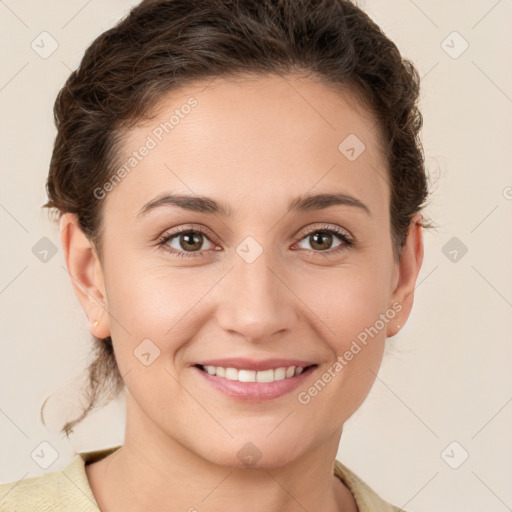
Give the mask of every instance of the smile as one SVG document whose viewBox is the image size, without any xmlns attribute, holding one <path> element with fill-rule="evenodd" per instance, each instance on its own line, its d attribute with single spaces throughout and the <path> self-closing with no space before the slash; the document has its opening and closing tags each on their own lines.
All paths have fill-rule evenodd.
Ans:
<svg viewBox="0 0 512 512">
<path fill-rule="evenodd" d="M 293 391 L 305 382 L 318 366 L 317 364 L 305 366 L 294 366 L 271 368 L 260 370 L 239 369 L 231 367 L 195 364 L 192 368 L 198 374 L 200 379 L 208 385 L 208 387 L 220 392 L 228 397 L 242 401 L 258 402 L 275 399 Z"/>
<path fill-rule="evenodd" d="M 199 368 L 211 375 L 225 378 L 229 380 L 244 382 L 257 382 L 268 383 L 291 378 L 302 373 L 308 367 L 292 366 L 258 371 L 246 369 L 238 369 L 230 367 L 210 366 L 211 365 L 206 366 L 198 365 Z"/>
</svg>

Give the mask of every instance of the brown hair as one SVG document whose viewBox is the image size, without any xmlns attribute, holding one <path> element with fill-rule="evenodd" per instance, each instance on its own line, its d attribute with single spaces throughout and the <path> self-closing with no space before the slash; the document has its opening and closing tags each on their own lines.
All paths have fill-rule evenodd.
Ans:
<svg viewBox="0 0 512 512">
<path fill-rule="evenodd" d="M 102 204 L 93 191 L 106 183 L 120 164 L 116 161 L 123 134 L 139 121 L 148 117 L 148 113 L 166 93 L 196 81 L 217 77 L 256 74 L 279 74 L 299 71 L 318 77 L 327 85 L 350 88 L 373 116 L 379 127 L 389 168 L 391 234 L 395 260 L 399 259 L 413 215 L 424 207 L 428 194 L 427 179 L 419 134 L 422 124 L 422 116 L 417 106 L 419 94 L 419 76 L 412 62 L 402 58 L 396 46 L 362 10 L 348 0 L 145 0 L 135 7 L 117 25 L 103 33 L 88 47 L 78 69 L 72 72 L 55 100 L 54 115 L 57 132 L 46 186 L 49 200 L 44 207 L 57 209 L 59 216 L 67 212 L 76 214 L 81 228 L 101 256 Z M 97 405 L 99 397 L 108 390 L 114 398 L 123 388 L 123 382 L 116 363 L 111 338 L 95 339 L 96 358 L 89 367 L 88 404 L 81 416 L 65 424 L 61 431 L 67 434 Z"/>
</svg>

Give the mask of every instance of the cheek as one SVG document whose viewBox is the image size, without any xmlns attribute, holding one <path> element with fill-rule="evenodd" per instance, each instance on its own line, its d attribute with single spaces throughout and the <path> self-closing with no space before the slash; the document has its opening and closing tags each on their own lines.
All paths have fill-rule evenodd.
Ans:
<svg viewBox="0 0 512 512">
<path fill-rule="evenodd" d="M 346 343 L 357 337 L 364 329 L 373 325 L 390 305 L 389 282 L 391 274 L 389 270 L 377 264 L 355 264 L 336 269 L 330 269 L 319 272 L 309 272 L 307 279 L 302 279 L 302 284 L 298 287 L 294 287 L 298 295 L 311 310 L 316 314 L 323 324 L 322 332 L 338 352 L 345 349 Z"/>
<path fill-rule="evenodd" d="M 389 310 L 390 304 L 389 284 L 392 273 L 392 265 L 385 261 L 369 258 L 364 261 L 335 270 L 331 269 L 322 278 L 321 273 L 309 277 L 304 283 L 304 287 L 298 294 L 321 321 L 316 323 L 317 327 L 333 357 L 319 378 L 328 383 L 326 389 L 313 407 L 321 407 L 321 403 L 335 403 L 340 405 L 338 420 L 344 420 L 358 408 L 370 390 L 381 363 L 385 346 L 387 322 L 393 321 L 395 310 Z M 307 394 L 305 401 L 310 398 Z"/>
<path fill-rule="evenodd" d="M 351 269 L 346 268 L 339 272 L 337 278 L 331 276 L 316 287 L 314 295 L 310 293 L 304 301 L 321 320 L 317 328 L 332 356 L 310 388 L 304 390 L 298 401 L 306 407 L 312 416 L 321 417 L 327 403 L 334 410 L 329 420 L 331 428 L 347 419 L 358 409 L 370 391 L 381 363 L 385 346 L 387 322 L 392 321 L 392 314 L 385 315 L 388 310 L 389 294 L 379 269 L 375 267 L 355 267 Z"/>
<path fill-rule="evenodd" d="M 199 268 L 170 268 L 164 264 L 152 268 L 142 265 L 130 264 L 130 271 L 123 271 L 123 264 L 118 264 L 109 275 L 109 310 L 111 314 L 111 328 L 112 336 L 119 347 L 120 365 L 121 367 L 124 352 L 129 356 L 143 340 L 150 339 L 161 351 L 170 353 L 186 340 L 194 336 L 198 316 L 203 310 L 200 301 L 206 297 L 218 278 L 212 271 L 204 271 Z"/>
</svg>

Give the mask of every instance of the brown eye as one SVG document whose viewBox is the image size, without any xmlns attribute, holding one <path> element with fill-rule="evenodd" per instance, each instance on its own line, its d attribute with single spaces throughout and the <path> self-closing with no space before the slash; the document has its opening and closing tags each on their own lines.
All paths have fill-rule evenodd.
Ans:
<svg viewBox="0 0 512 512">
<path fill-rule="evenodd" d="M 311 246 L 314 249 L 321 250 L 325 250 L 330 249 L 333 242 L 333 235 L 330 233 L 319 231 L 309 235 Z"/>
<path fill-rule="evenodd" d="M 203 242 L 203 238 L 204 238 L 202 234 L 197 232 L 191 232 L 187 233 L 183 233 L 178 235 L 178 239 L 179 243 L 181 249 L 189 251 L 196 251 L 200 249 Z"/>
<path fill-rule="evenodd" d="M 211 249 L 214 245 L 209 239 L 206 233 L 199 229 L 185 229 L 181 228 L 167 234 L 160 240 L 158 245 L 173 255 L 180 257 L 195 256 L 203 256 L 208 252 L 207 249 Z"/>
<path fill-rule="evenodd" d="M 340 251 L 353 244 L 348 235 L 340 230 L 333 228 L 318 228 L 309 232 L 302 238 L 300 243 L 307 241 L 311 248 L 303 247 L 301 248 L 315 252 L 328 252 L 330 254 Z M 333 246 L 335 239 L 339 240 L 338 244 Z"/>
</svg>

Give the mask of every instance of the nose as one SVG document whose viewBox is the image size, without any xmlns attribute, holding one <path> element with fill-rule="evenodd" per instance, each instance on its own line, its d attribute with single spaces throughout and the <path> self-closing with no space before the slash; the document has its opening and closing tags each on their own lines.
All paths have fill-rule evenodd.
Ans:
<svg viewBox="0 0 512 512">
<path fill-rule="evenodd" d="M 265 342 L 292 329 L 298 318 L 296 308 L 297 298 L 287 284 L 285 272 L 268 258 L 264 251 L 254 262 L 248 263 L 242 259 L 235 262 L 235 266 L 221 285 L 217 310 L 217 316 L 220 327 L 231 334 L 235 333 L 253 342 Z"/>
</svg>

